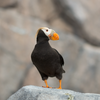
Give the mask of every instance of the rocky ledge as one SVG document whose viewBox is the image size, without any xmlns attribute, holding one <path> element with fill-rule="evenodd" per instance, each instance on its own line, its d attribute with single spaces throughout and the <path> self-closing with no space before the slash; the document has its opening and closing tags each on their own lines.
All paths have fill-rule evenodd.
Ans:
<svg viewBox="0 0 100 100">
<path fill-rule="evenodd" d="M 62 89 L 62 90 L 57 89 L 53 89 L 45 88 L 34 86 L 26 86 L 24 87 L 23 87 L 7 99 L 10 100 L 100 100 L 100 96 L 99 94 L 87 93 L 81 93 L 69 90 Z"/>
</svg>

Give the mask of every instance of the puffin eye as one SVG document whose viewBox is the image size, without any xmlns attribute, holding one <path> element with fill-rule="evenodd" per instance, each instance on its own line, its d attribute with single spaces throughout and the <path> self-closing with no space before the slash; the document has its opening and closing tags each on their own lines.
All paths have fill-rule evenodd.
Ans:
<svg viewBox="0 0 100 100">
<path fill-rule="evenodd" d="M 46 32 L 48 32 L 48 29 L 46 29 Z"/>
</svg>

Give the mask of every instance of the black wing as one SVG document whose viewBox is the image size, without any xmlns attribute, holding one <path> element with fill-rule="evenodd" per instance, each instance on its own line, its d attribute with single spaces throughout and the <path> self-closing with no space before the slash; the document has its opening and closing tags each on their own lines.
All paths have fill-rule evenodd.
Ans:
<svg viewBox="0 0 100 100">
<path fill-rule="evenodd" d="M 61 67 L 62 66 L 64 65 L 64 59 L 63 58 L 56 49 L 53 48 L 58 54 L 60 58 Z"/>
</svg>

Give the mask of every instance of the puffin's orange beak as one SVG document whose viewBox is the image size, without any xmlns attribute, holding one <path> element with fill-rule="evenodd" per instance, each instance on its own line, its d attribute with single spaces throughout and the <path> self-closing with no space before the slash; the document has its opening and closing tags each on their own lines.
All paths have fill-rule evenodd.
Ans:
<svg viewBox="0 0 100 100">
<path fill-rule="evenodd" d="M 52 37 L 50 34 L 49 37 L 52 41 L 53 40 L 59 40 L 59 35 L 57 33 L 53 33 Z"/>
</svg>

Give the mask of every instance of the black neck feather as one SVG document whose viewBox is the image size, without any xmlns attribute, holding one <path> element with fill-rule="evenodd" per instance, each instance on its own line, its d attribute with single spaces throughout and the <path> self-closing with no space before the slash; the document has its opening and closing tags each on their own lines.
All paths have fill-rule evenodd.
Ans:
<svg viewBox="0 0 100 100">
<path fill-rule="evenodd" d="M 37 43 L 48 41 L 49 39 L 41 29 L 40 29 L 37 36 Z"/>
</svg>

